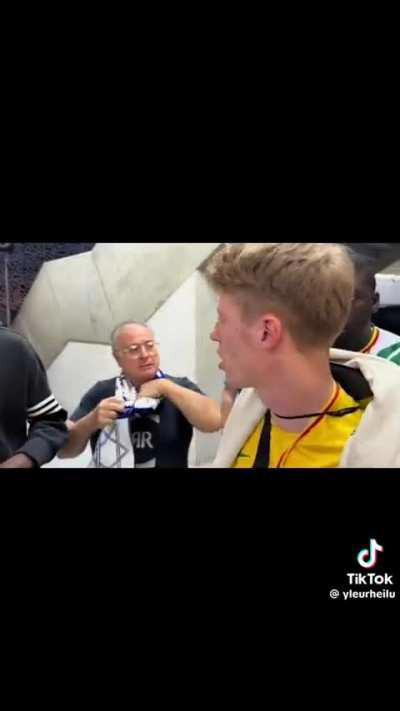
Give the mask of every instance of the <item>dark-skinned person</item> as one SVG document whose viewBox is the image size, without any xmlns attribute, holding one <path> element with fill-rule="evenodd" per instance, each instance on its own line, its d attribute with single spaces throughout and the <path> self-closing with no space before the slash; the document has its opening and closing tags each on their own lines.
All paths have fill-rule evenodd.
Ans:
<svg viewBox="0 0 400 711">
<path fill-rule="evenodd" d="M 389 331 L 374 325 L 372 321 L 373 316 L 379 309 L 379 295 L 376 290 L 376 279 L 374 271 L 374 264 L 372 260 L 357 252 L 349 251 L 349 255 L 352 260 L 355 272 L 354 293 L 348 318 L 344 328 L 334 343 L 334 347 L 342 349 L 375 355 L 387 359 L 400 366 L 400 340 L 399 336 Z"/>
<path fill-rule="evenodd" d="M 60 406 L 50 389 L 45 369 L 39 357 L 27 340 L 9 328 L 0 326 L 0 387 L 1 397 L 0 420 L 0 469 L 27 469 L 38 468 L 52 460 L 66 441 L 68 436 L 66 425 L 67 412 Z"/>
</svg>

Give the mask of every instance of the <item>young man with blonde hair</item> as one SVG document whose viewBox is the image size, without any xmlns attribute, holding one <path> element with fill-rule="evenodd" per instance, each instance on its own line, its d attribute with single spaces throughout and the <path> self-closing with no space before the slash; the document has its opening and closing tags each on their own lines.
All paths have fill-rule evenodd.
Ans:
<svg viewBox="0 0 400 711">
<path fill-rule="evenodd" d="M 215 467 L 328 468 L 342 466 L 355 467 L 400 466 L 400 371 L 395 365 L 372 356 L 330 348 L 347 321 L 354 292 L 354 267 L 345 248 L 337 244 L 266 243 L 226 246 L 215 255 L 207 267 L 207 278 L 219 297 L 218 320 L 210 338 L 217 342 L 222 367 L 231 388 L 242 389 L 228 417 L 214 463 Z"/>
</svg>

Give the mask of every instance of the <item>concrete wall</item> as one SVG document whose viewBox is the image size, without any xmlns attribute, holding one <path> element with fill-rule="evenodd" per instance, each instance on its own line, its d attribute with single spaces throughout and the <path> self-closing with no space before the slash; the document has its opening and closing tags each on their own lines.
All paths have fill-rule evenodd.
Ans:
<svg viewBox="0 0 400 711">
<path fill-rule="evenodd" d="M 388 273 L 377 274 L 376 277 L 377 291 L 380 297 L 380 304 L 382 307 L 392 305 L 400 305 L 400 275 L 388 269 Z M 392 268 L 396 265 L 392 265 L 391 270 Z"/>
<path fill-rule="evenodd" d="M 386 269 L 382 270 L 382 274 L 387 274 L 400 275 L 400 260 L 397 260 L 388 266 Z"/>
<path fill-rule="evenodd" d="M 107 343 L 111 329 L 120 322 L 131 319 L 147 321 L 202 264 L 221 243 L 153 244 L 113 244 L 97 244 L 91 252 L 44 263 L 13 324 L 13 328 L 27 337 L 41 357 L 45 367 L 49 367 L 69 341 L 96 343 Z"/>
</svg>

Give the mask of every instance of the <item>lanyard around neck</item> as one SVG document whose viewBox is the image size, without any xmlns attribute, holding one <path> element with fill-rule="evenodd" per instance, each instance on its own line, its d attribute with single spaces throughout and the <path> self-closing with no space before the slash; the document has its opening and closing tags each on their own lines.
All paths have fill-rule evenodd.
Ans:
<svg viewBox="0 0 400 711">
<path fill-rule="evenodd" d="M 296 439 L 292 445 L 286 450 L 282 454 L 277 465 L 277 468 L 282 468 L 286 465 L 288 458 L 302 439 L 308 435 L 320 422 L 337 400 L 339 396 L 340 390 L 340 386 L 335 382 L 335 389 L 333 395 L 324 409 L 319 415 L 316 420 L 309 425 Z"/>
</svg>

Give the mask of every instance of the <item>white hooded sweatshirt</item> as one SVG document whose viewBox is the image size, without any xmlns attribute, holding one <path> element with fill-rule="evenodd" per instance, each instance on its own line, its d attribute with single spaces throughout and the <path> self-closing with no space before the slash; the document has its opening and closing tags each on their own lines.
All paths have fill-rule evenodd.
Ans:
<svg viewBox="0 0 400 711">
<path fill-rule="evenodd" d="M 330 357 L 332 362 L 360 370 L 366 379 L 374 396 L 364 413 L 356 432 L 349 438 L 343 450 L 339 467 L 352 468 L 361 468 L 400 467 L 400 367 L 380 357 L 331 348 Z M 266 411 L 266 407 L 252 387 L 243 390 L 236 399 L 225 425 L 216 456 L 210 467 L 217 468 L 231 468 L 242 447 Z"/>
</svg>

